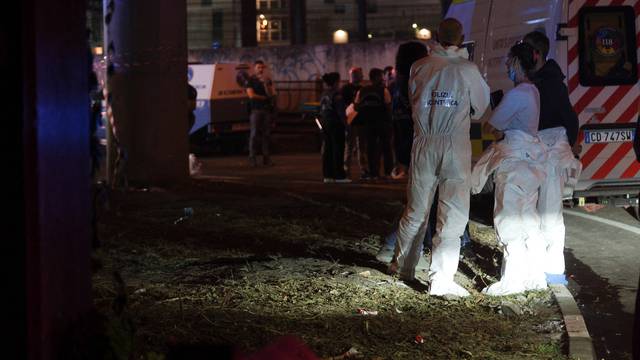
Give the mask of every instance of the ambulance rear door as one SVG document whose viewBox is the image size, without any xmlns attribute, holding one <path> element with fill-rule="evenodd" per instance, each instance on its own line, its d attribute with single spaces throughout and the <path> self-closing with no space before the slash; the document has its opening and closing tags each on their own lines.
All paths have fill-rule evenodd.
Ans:
<svg viewBox="0 0 640 360">
<path fill-rule="evenodd" d="M 638 55 L 637 38 L 639 34 L 639 19 L 640 1 L 636 0 L 568 0 L 566 26 L 560 26 L 559 39 L 566 39 L 566 70 L 569 95 L 580 122 L 580 131 L 578 141 L 582 146 L 580 157 L 583 167 L 582 173 L 573 197 L 629 195 L 637 196 L 640 189 L 640 163 L 636 160 L 633 148 L 633 141 L 640 102 L 640 90 L 637 83 L 638 75 Z"/>
</svg>

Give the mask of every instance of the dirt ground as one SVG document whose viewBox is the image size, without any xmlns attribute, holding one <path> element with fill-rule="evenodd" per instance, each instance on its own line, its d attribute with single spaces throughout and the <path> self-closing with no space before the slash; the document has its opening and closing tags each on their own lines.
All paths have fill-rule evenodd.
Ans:
<svg viewBox="0 0 640 360">
<path fill-rule="evenodd" d="M 176 348 L 204 348 L 212 358 L 223 358 L 229 348 L 249 354 L 290 333 L 298 337 L 320 358 L 410 359 L 563 359 L 562 320 L 549 292 L 534 292 L 506 298 L 489 298 L 478 292 L 497 275 L 500 254 L 491 243 L 491 228 L 473 228 L 475 259 L 463 258 L 457 280 L 474 294 L 466 299 L 445 299 L 426 295 L 427 283 L 407 285 L 386 274 L 386 265 L 374 259 L 384 236 L 393 229 L 402 209 L 405 183 L 395 182 L 338 185 L 320 183 L 318 155 L 276 156 L 274 168 L 247 169 L 244 158 L 212 158 L 203 160 L 203 175 L 177 187 L 115 190 L 100 198 L 99 245 L 94 255 L 94 303 L 105 320 L 106 337 L 103 347 L 114 354 L 114 358 L 163 359 Z"/>
</svg>

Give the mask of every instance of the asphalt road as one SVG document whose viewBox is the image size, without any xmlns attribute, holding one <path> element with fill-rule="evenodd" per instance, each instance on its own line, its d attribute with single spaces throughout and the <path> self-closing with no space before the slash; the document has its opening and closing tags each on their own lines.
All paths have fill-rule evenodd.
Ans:
<svg viewBox="0 0 640 360">
<path fill-rule="evenodd" d="M 565 211 L 567 273 L 570 277 L 569 288 L 576 299 L 583 313 L 599 359 L 631 359 L 633 316 L 640 269 L 640 222 L 623 208 L 606 208 L 590 213 L 581 208 L 572 208 Z M 355 183 L 343 185 L 321 183 L 320 155 L 316 153 L 295 155 L 277 155 L 273 157 L 276 167 L 249 168 L 246 156 L 214 157 L 203 159 L 203 177 L 220 181 L 251 183 L 314 196 L 341 196 L 348 202 L 352 191 L 365 192 L 379 201 L 399 203 L 403 201 L 406 185 L 402 182 Z M 491 213 L 485 210 L 493 199 L 486 198 L 472 201 L 472 217 Z M 395 219 L 380 219 L 391 226 Z M 477 211 L 478 206 L 485 208 Z"/>
<path fill-rule="evenodd" d="M 565 209 L 567 274 L 571 277 L 569 288 L 579 304 L 594 342 L 599 359 L 621 359 L 630 358 L 636 294 L 640 272 L 640 222 L 623 208 L 605 208 L 591 214 L 580 208 Z"/>
</svg>

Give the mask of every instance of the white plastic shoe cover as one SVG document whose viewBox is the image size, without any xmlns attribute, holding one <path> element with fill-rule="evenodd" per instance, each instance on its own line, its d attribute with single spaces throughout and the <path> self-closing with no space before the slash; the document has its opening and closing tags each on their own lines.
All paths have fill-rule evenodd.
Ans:
<svg viewBox="0 0 640 360">
<path fill-rule="evenodd" d="M 433 280 L 430 285 L 429 295 L 437 296 L 452 295 L 462 297 L 466 297 L 470 295 L 468 291 L 453 281 L 437 280 Z"/>
</svg>

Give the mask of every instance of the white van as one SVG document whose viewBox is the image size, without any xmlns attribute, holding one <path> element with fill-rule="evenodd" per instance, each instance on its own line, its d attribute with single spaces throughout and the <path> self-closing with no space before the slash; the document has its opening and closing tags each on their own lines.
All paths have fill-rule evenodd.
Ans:
<svg viewBox="0 0 640 360">
<path fill-rule="evenodd" d="M 248 72 L 250 68 L 248 64 L 219 63 L 217 64 L 193 64 L 188 66 L 188 81 L 197 91 L 196 108 L 194 112 L 196 117 L 195 123 L 188 133 L 206 130 L 208 134 L 220 135 L 228 133 L 249 132 L 248 97 L 245 90 L 238 81 L 238 72 Z"/>
<path fill-rule="evenodd" d="M 583 146 L 580 157 L 583 167 L 582 174 L 574 192 L 576 198 L 597 197 L 603 202 L 613 202 L 617 205 L 633 205 L 637 209 L 640 190 L 640 163 L 636 159 L 632 144 L 640 107 L 640 89 L 638 85 L 638 38 L 640 34 L 640 0 L 454 0 L 447 12 L 447 17 L 454 17 L 461 21 L 465 29 L 465 40 L 472 42 L 473 58 L 493 91 L 501 89 L 505 92 L 514 86 L 506 74 L 505 61 L 509 48 L 529 32 L 535 30 L 544 31 L 550 40 L 549 58 L 555 59 L 565 74 L 570 99 L 580 123 L 578 142 Z M 481 134 L 479 124 L 472 126 L 475 156 L 489 144 L 491 139 Z"/>
</svg>

